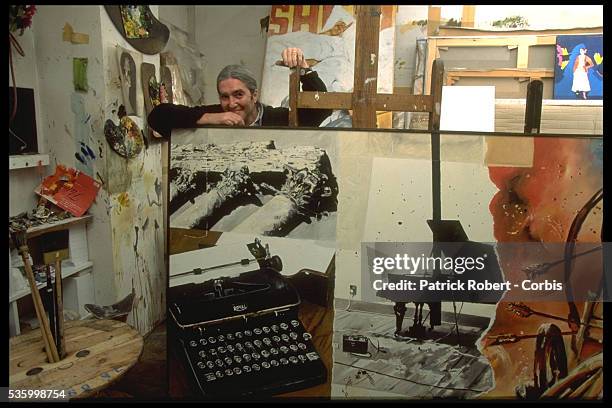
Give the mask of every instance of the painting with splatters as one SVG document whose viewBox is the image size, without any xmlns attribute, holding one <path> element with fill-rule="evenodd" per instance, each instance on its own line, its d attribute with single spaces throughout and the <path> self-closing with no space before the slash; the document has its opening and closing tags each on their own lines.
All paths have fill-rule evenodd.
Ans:
<svg viewBox="0 0 612 408">
<path fill-rule="evenodd" d="M 346 5 L 273 5 L 270 14 L 261 88 L 261 102 L 268 105 L 288 107 L 289 83 L 289 69 L 278 64 L 283 49 L 289 47 L 297 47 L 302 48 L 310 68 L 317 72 L 329 92 L 351 92 L 353 88 L 356 28 L 354 14 L 354 6 Z M 379 93 L 393 93 L 394 62 L 395 18 L 397 6 L 381 6 L 381 19 L 379 45 L 377 89 Z M 320 127 L 351 127 L 351 119 L 346 111 L 338 110 L 321 123 Z"/>
<path fill-rule="evenodd" d="M 596 281 L 601 274 L 596 261 L 601 258 L 603 146 L 601 138 L 544 137 L 527 139 L 529 160 L 522 157 L 513 164 L 512 155 L 506 155 L 503 165 L 484 160 L 485 138 L 477 134 L 442 137 L 439 186 L 441 218 L 459 225 L 465 240 L 490 246 L 490 257 L 504 279 L 529 279 L 535 283 L 554 279 L 566 282 L 560 300 L 513 301 L 505 293 L 494 301 L 465 300 L 429 302 L 387 297 L 382 293 L 371 293 L 371 282 L 362 278 L 362 243 L 432 242 L 434 235 L 429 223 L 434 202 L 430 134 L 403 133 L 250 129 L 199 129 L 174 133 L 170 169 L 170 226 L 216 240 L 216 247 L 202 248 L 198 264 L 237 262 L 243 243 L 256 236 L 270 243 L 272 252 L 290 247 L 285 241 L 308 241 L 309 245 L 292 247 L 283 258 L 284 274 L 290 275 L 303 263 L 334 256 L 334 306 L 331 363 L 331 398 L 454 399 L 505 399 L 528 400 L 547 398 L 601 399 L 603 394 L 603 303 L 574 296 L 581 281 Z M 335 209 L 318 204 L 328 212 L 305 222 L 305 209 L 297 213 L 303 222 L 292 228 L 287 224 L 288 206 L 265 207 L 278 195 L 299 203 L 284 185 L 303 169 L 309 169 L 309 157 L 325 158 L 327 178 Z M 561 259 L 551 258 L 548 264 L 534 268 L 532 258 L 520 248 L 509 244 L 532 244 L 544 251 L 561 248 Z M 174 279 L 182 265 L 170 263 L 170 286 Z M 274 167 L 288 163 L 296 167 L 297 173 Z M 325 224 L 333 219 L 334 235 L 326 234 Z M 200 279 L 226 276 L 222 269 Z M 313 250 L 318 245 L 332 250 L 331 255 Z M 580 249 L 583 244 L 593 245 L 588 254 Z M 362 350 L 354 351 L 349 346 L 361 342 Z M 323 180 L 304 174 L 301 180 Z M 265 229 L 277 223 L 287 229 Z M 301 225 L 318 233 L 308 235 Z"/>
<path fill-rule="evenodd" d="M 538 138 L 533 140 L 531 164 L 497 166 L 483 164 L 481 136 L 442 137 L 440 170 L 441 208 L 442 219 L 459 221 L 468 240 L 494 245 L 499 268 L 506 279 L 531 279 L 535 282 L 555 279 L 566 282 L 564 292 L 553 301 L 510 301 L 503 297 L 499 302 L 484 304 L 465 301 L 420 303 L 380 296 L 375 300 L 366 295 L 370 281 L 363 280 L 354 272 L 362 268 L 361 242 L 432 242 L 432 232 L 427 222 L 432 216 L 432 181 L 429 138 L 414 134 L 388 135 L 377 132 L 344 134 L 338 131 L 339 184 L 336 267 L 336 305 L 334 321 L 334 361 L 332 377 L 332 398 L 404 398 L 519 399 L 556 398 L 600 399 L 602 395 L 603 312 L 601 302 L 579 301 L 575 289 L 584 281 L 598 282 L 601 276 L 601 245 L 602 211 L 602 139 Z M 551 268 L 528 269 L 531 259 L 521 246 L 506 246 L 510 243 L 531 243 L 563 257 L 565 252 L 566 261 L 551 260 Z M 365 338 L 367 354 L 342 349 L 346 338 L 353 339 Z M 357 286 L 360 297 L 347 292 L 351 285 Z M 579 248 L 588 244 L 593 248 L 588 255 Z"/>
</svg>

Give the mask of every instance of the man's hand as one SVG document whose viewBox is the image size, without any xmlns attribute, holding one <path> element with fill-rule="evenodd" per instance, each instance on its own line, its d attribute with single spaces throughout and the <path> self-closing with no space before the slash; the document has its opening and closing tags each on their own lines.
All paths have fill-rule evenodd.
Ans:
<svg viewBox="0 0 612 408">
<path fill-rule="evenodd" d="M 243 118 L 239 115 L 233 112 L 229 112 L 215 113 L 206 113 L 201 116 L 196 123 L 200 125 L 216 125 L 239 126 L 244 126 L 245 124 Z"/>
<path fill-rule="evenodd" d="M 296 67 L 305 68 L 309 68 L 308 64 L 302 50 L 299 48 L 287 48 L 282 51 L 281 55 L 283 60 L 284 65 L 290 68 Z"/>
</svg>

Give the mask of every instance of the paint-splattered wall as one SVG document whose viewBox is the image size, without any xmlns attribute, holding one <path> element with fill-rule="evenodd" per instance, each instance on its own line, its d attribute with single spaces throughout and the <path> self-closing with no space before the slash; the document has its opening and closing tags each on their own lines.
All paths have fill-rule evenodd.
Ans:
<svg viewBox="0 0 612 408">
<path fill-rule="evenodd" d="M 131 159 L 122 158 L 110 148 L 104 137 L 104 125 L 107 118 L 117 122 L 117 113 L 122 97 L 119 78 L 116 44 L 130 50 L 138 60 L 159 66 L 159 55 L 143 55 L 132 48 L 119 34 L 102 6 L 80 6 L 76 7 L 40 6 L 36 39 L 37 61 L 40 79 L 42 110 L 42 124 L 48 143 L 53 169 L 56 162 L 76 167 L 90 175 L 103 184 L 90 213 L 95 217 L 88 227 L 89 256 L 92 261 L 96 304 L 111 304 L 121 299 L 135 289 L 137 301 L 128 321 L 144 335 L 165 317 L 165 286 L 164 243 L 161 144 L 153 144 Z M 73 58 L 87 58 L 87 92 L 75 91 L 73 83 Z M 65 23 L 69 23 L 75 31 L 89 35 L 89 44 L 74 44 L 62 41 L 62 30 Z M 137 87 L 139 99 L 136 122 L 141 126 L 144 115 L 140 82 Z"/>
</svg>

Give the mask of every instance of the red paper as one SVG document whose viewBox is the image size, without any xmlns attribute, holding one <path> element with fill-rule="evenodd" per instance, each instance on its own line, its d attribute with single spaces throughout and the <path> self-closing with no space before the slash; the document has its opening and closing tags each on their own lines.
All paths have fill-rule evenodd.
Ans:
<svg viewBox="0 0 612 408">
<path fill-rule="evenodd" d="M 75 169 L 66 167 L 62 165 L 57 165 L 56 170 L 54 174 L 45 178 L 35 192 L 59 207 L 69 212 L 74 216 L 79 217 L 83 215 L 89 209 L 95 198 L 100 187 L 99 183 L 87 175 Z"/>
</svg>

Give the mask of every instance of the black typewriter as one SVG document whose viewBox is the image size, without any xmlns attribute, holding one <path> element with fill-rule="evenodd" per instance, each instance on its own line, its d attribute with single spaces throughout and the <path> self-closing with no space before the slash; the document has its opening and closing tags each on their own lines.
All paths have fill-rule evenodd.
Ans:
<svg viewBox="0 0 612 408">
<path fill-rule="evenodd" d="M 171 335 L 182 356 L 195 388 L 206 398 L 230 398 L 272 395 L 306 388 L 323 383 L 328 379 L 326 369 L 307 332 L 298 318 L 299 294 L 291 284 L 276 270 L 260 262 L 260 269 L 243 273 L 238 276 L 210 280 L 197 284 L 192 283 L 169 288 L 169 311 L 171 318 Z"/>
</svg>

